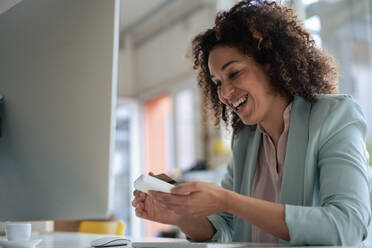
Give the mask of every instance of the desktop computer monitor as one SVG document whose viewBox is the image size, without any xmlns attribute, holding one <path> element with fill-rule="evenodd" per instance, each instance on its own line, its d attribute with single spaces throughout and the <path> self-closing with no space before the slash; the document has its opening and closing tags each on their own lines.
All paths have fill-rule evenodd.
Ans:
<svg viewBox="0 0 372 248">
<path fill-rule="evenodd" d="M 0 115 L 1 123 L 0 152 L 0 221 L 50 220 L 55 219 L 86 219 L 106 217 L 110 213 L 112 194 L 111 168 L 114 142 L 114 111 L 116 95 L 119 23 L 119 0 L 24 0 L 0 16 L 0 93 L 3 97 L 3 107 Z"/>
</svg>

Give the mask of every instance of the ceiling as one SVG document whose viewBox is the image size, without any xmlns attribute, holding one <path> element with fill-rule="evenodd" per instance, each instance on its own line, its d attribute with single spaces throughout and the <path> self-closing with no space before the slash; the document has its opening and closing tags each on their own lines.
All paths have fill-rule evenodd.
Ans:
<svg viewBox="0 0 372 248">
<path fill-rule="evenodd" d="M 153 12 L 156 11 L 168 2 L 170 1 L 168 0 L 142 0 L 138 1 L 136 0 L 121 0 L 120 5 L 121 12 L 120 15 L 121 30 L 124 30 L 135 24 L 139 22 L 144 18 L 149 15 Z"/>
<path fill-rule="evenodd" d="M 1 0 L 0 3 L 0 14 L 4 13 L 6 11 L 18 3 L 22 1 L 23 0 Z"/>
<path fill-rule="evenodd" d="M 134 25 L 142 20 L 148 16 L 152 13 L 157 11 L 164 6 L 173 1 L 176 2 L 176 0 L 139 0 L 141 1 L 133 0 L 120 0 L 121 15 L 120 20 L 121 30 L 124 30 Z M 6 11 L 23 0 L 0 0 L 0 15 Z"/>
</svg>

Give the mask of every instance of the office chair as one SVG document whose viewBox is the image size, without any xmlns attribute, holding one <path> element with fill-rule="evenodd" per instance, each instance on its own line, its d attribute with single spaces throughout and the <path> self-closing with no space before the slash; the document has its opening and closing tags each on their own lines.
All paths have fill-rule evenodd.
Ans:
<svg viewBox="0 0 372 248">
<path fill-rule="evenodd" d="M 79 232 L 84 233 L 104 234 L 123 235 L 124 231 L 125 225 L 123 221 L 82 221 L 79 226 Z"/>
</svg>

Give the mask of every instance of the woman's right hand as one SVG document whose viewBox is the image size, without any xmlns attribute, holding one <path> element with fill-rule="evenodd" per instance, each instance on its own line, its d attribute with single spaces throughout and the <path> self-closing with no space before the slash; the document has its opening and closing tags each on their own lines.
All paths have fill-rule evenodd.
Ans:
<svg viewBox="0 0 372 248">
<path fill-rule="evenodd" d="M 153 221 L 165 224 L 177 225 L 177 223 L 181 220 L 181 216 L 168 209 L 164 207 L 158 202 L 154 200 L 151 196 L 145 193 L 135 190 L 133 193 L 134 197 L 135 197 L 132 203 L 132 206 L 135 207 L 136 216 L 142 218 Z M 151 172 L 150 175 L 154 175 Z"/>
</svg>

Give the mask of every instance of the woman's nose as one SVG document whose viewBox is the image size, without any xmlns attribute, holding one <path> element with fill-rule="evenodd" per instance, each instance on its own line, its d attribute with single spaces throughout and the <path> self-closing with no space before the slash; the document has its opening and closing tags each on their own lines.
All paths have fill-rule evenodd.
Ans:
<svg viewBox="0 0 372 248">
<path fill-rule="evenodd" d="M 226 99 L 231 99 L 229 98 L 233 95 L 234 91 L 234 87 L 231 85 L 225 84 L 221 84 L 220 89 L 221 96 Z"/>
</svg>

